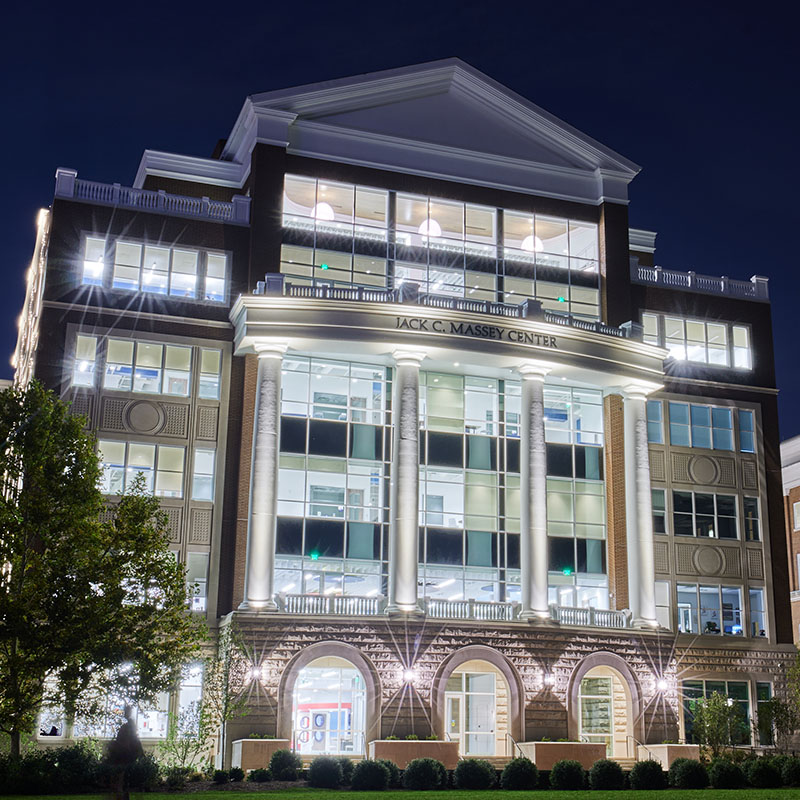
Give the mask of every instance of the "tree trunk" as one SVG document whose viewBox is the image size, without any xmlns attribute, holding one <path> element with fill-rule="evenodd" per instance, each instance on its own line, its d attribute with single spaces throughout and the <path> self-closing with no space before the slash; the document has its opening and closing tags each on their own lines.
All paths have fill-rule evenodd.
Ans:
<svg viewBox="0 0 800 800">
<path fill-rule="evenodd" d="M 10 759 L 13 761 L 19 761 L 20 759 L 21 731 L 15 728 L 10 733 Z"/>
</svg>

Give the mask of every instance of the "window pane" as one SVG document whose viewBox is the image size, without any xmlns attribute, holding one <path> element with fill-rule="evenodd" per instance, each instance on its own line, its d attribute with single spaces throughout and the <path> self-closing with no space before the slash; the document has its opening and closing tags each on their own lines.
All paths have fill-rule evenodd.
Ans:
<svg viewBox="0 0 800 800">
<path fill-rule="evenodd" d="M 172 269 L 170 283 L 170 294 L 186 297 L 195 297 L 196 292 L 197 268 L 198 253 L 194 251 L 176 250 L 172 253 Z"/>
<path fill-rule="evenodd" d="M 160 393 L 161 389 L 161 368 L 163 352 L 163 346 L 158 344 L 143 343 L 139 342 L 136 347 L 136 365 L 133 384 L 133 391 L 138 392 Z"/>
<path fill-rule="evenodd" d="M 94 386 L 94 374 L 96 354 L 97 337 L 79 334 L 76 336 L 75 349 L 75 360 L 73 370 L 73 385 L 80 386 Z"/>
<path fill-rule="evenodd" d="M 85 245 L 83 266 L 82 283 L 90 285 L 102 285 L 105 266 L 105 240 L 99 238 L 87 237 Z"/>
<path fill-rule="evenodd" d="M 170 258 L 170 250 L 167 248 L 147 246 L 144 252 L 142 288 L 144 292 L 167 294 L 167 288 Z"/>
<path fill-rule="evenodd" d="M 195 452 L 192 491 L 192 500 L 214 501 L 214 471 L 215 449 L 197 448 Z"/>
</svg>

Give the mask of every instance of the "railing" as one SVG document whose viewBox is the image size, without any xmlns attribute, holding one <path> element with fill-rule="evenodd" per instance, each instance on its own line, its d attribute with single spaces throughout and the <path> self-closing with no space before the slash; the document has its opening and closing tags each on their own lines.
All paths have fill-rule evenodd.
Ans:
<svg viewBox="0 0 800 800">
<path fill-rule="evenodd" d="M 284 280 L 284 276 L 279 274 L 267 274 L 264 281 L 258 281 L 254 295 L 274 295 L 307 299 L 315 299 L 351 302 L 370 302 L 386 304 L 415 304 L 425 307 L 485 314 L 520 319 L 536 319 L 551 324 L 622 338 L 641 339 L 641 326 L 635 323 L 627 323 L 619 328 L 604 323 L 542 309 L 540 300 L 528 299 L 519 304 L 508 304 L 490 301 L 479 301 L 420 293 L 418 283 L 406 282 L 392 290 L 361 287 L 331 286 L 314 286 L 295 284 Z"/>
<path fill-rule="evenodd" d="M 631 627 L 631 614 L 626 611 L 619 611 L 591 608 L 580 608 L 550 605 L 551 620 L 563 625 L 623 629 Z"/>
<path fill-rule="evenodd" d="M 427 616 L 433 618 L 501 622 L 513 621 L 517 614 L 517 605 L 512 603 L 491 602 L 471 600 L 449 600 L 430 598 L 425 603 Z"/>
<path fill-rule="evenodd" d="M 279 604 L 282 610 L 289 614 L 312 615 L 376 616 L 383 612 L 383 598 L 333 595 L 283 595 Z"/>
<path fill-rule="evenodd" d="M 193 197 L 169 194 L 162 190 L 154 191 L 78 179 L 76 171 L 59 169 L 56 174 L 56 197 L 68 198 L 97 204 L 123 207 L 171 215 L 204 219 L 211 221 L 248 225 L 250 201 L 248 197 L 238 195 L 234 196 L 231 202 L 211 200 L 207 197 Z"/>
<path fill-rule="evenodd" d="M 651 285 L 660 285 L 675 289 L 769 302 L 768 278 L 760 276 L 754 276 L 748 281 L 730 279 L 726 276 L 713 276 L 698 274 L 692 271 L 683 272 L 665 269 L 659 266 L 652 267 L 640 265 L 634 257 L 631 261 L 631 280 L 635 283 Z"/>
</svg>

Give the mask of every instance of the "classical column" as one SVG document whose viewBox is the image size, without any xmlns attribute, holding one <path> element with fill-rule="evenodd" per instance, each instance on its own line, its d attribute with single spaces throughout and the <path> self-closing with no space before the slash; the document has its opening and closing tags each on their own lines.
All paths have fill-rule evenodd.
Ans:
<svg viewBox="0 0 800 800">
<path fill-rule="evenodd" d="M 388 567 L 389 573 L 387 614 L 418 613 L 419 503 L 419 371 L 424 353 L 399 351 L 394 353 L 395 362 L 392 409 L 393 425 L 393 446 L 391 472 L 390 522 Z"/>
<path fill-rule="evenodd" d="M 646 411 L 646 391 L 638 387 L 627 387 L 624 396 L 625 471 L 625 496 L 629 601 L 635 627 L 657 627 L 655 597 L 654 547 L 653 538 L 652 508 Z"/>
<path fill-rule="evenodd" d="M 521 583 L 521 605 L 520 618 L 543 621 L 549 620 L 548 593 L 548 551 L 546 501 L 546 458 L 543 387 L 548 368 L 533 364 L 524 364 L 517 369 L 522 378 L 520 429 L 520 502 L 521 524 L 520 549 Z"/>
<path fill-rule="evenodd" d="M 258 356 L 258 365 L 252 453 L 244 602 L 238 607 L 242 610 L 257 610 L 274 611 L 278 609 L 273 597 L 278 483 L 282 357 L 288 347 L 283 343 L 257 342 L 254 346 Z"/>
</svg>

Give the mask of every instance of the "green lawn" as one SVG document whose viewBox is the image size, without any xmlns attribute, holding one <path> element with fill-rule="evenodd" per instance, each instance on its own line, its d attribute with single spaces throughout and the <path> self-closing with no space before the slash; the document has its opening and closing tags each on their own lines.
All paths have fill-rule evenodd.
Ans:
<svg viewBox="0 0 800 800">
<path fill-rule="evenodd" d="M 132 800 L 173 800 L 177 797 L 191 797 L 200 800 L 253 800 L 267 797 L 271 800 L 297 800 L 298 795 L 312 796 L 335 795 L 337 800 L 410 800 L 417 795 L 422 800 L 660 800 L 768 800 L 800 800 L 800 788 L 760 790 L 715 790 L 711 789 L 692 791 L 669 790 L 657 792 L 627 790 L 623 792 L 599 791 L 557 792 L 553 791 L 517 792 L 495 790 L 491 791 L 463 791 L 455 790 L 428 792 L 391 791 L 381 792 L 360 792 L 325 790 L 298 787 L 297 789 L 272 791 L 212 790 L 188 793 L 135 793 L 131 795 Z M 108 800 L 108 795 L 52 795 L 42 796 L 47 800 Z M 2 800 L 32 800 L 33 795 L 1 796 Z"/>
</svg>

